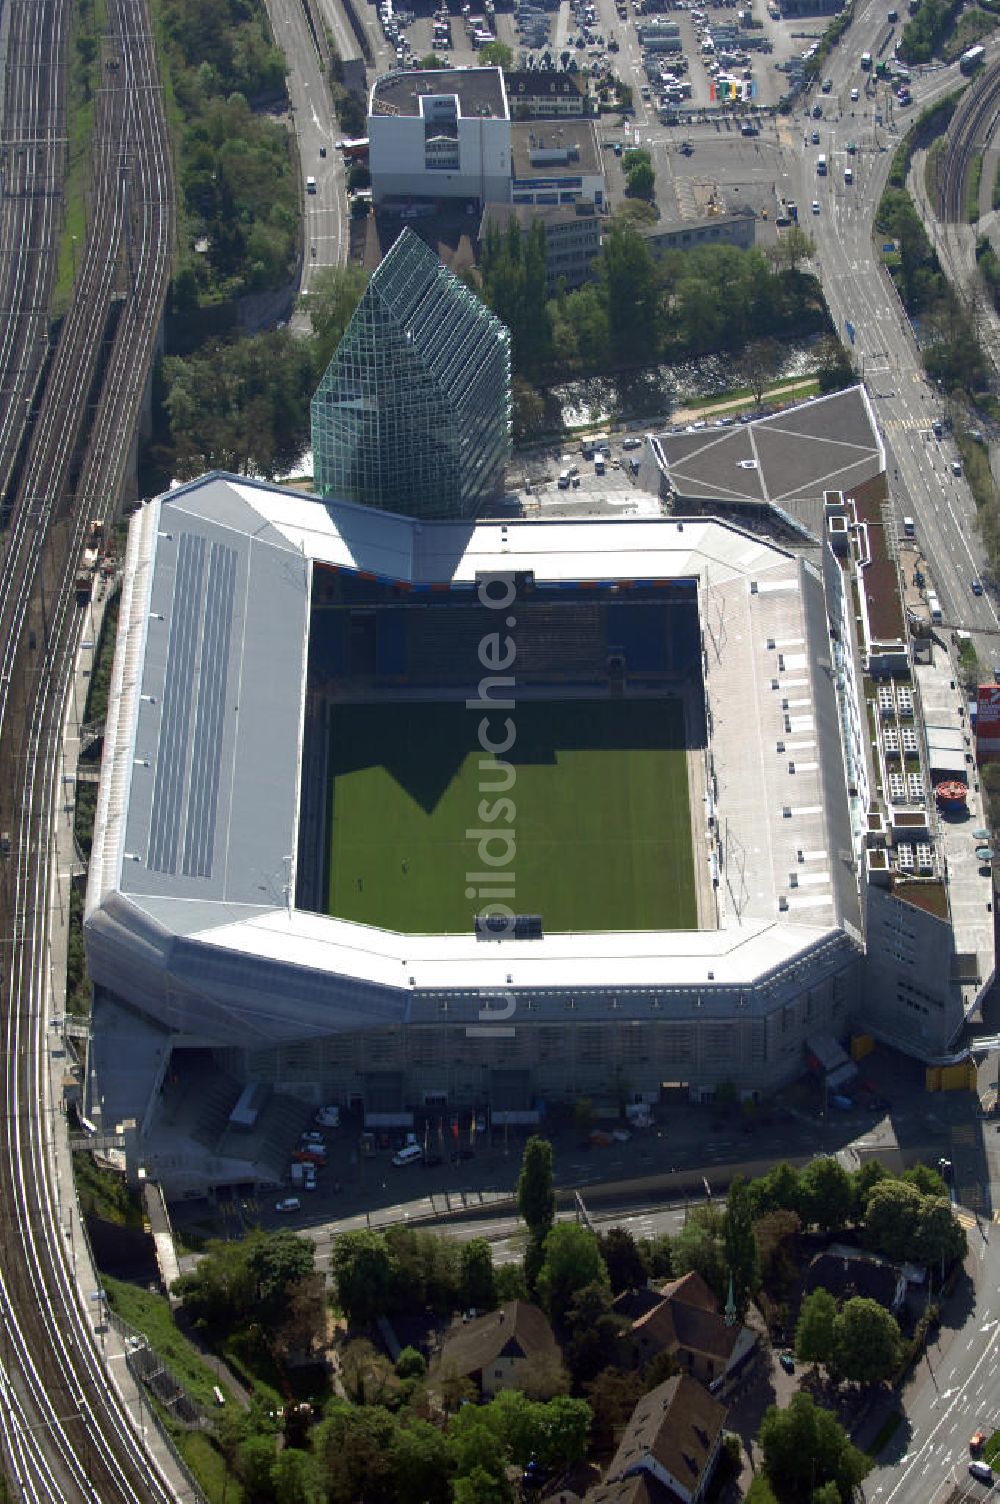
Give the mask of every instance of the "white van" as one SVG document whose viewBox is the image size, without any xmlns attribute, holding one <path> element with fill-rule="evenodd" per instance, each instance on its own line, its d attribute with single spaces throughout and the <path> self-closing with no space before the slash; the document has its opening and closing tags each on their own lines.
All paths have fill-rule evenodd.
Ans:
<svg viewBox="0 0 1000 1504">
<path fill-rule="evenodd" d="M 418 1162 L 423 1158 L 423 1151 L 420 1145 L 416 1143 L 410 1143 L 393 1156 L 391 1162 L 393 1166 L 400 1167 Z"/>
<path fill-rule="evenodd" d="M 911 516 L 903 516 L 903 530 L 905 538 L 913 538 L 915 535 L 915 519 Z"/>
<path fill-rule="evenodd" d="M 306 181 L 306 189 L 308 194 L 315 194 L 317 190 L 316 180 L 314 176 L 307 176 Z"/>
</svg>

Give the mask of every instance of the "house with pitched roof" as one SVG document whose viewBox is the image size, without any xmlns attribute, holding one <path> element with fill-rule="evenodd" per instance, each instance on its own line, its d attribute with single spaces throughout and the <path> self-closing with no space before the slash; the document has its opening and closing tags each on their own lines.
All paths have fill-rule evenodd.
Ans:
<svg viewBox="0 0 1000 1504">
<path fill-rule="evenodd" d="M 670 1353 L 687 1374 L 708 1386 L 733 1372 L 748 1358 L 756 1343 L 756 1333 L 739 1323 L 729 1324 L 720 1312 L 717 1299 L 701 1276 L 693 1271 L 657 1289 L 652 1287 L 626 1293 L 614 1302 L 614 1310 L 632 1321 L 629 1339 L 633 1364 L 640 1368 L 662 1352 Z"/>
<path fill-rule="evenodd" d="M 485 1398 L 490 1398 L 502 1388 L 518 1388 L 530 1364 L 540 1361 L 561 1362 L 561 1353 L 547 1318 L 537 1306 L 521 1300 L 505 1302 L 498 1310 L 472 1319 L 461 1319 L 445 1334 L 441 1350 L 431 1366 L 429 1378 L 431 1385 L 451 1376 L 469 1379 Z"/>
<path fill-rule="evenodd" d="M 696 1381 L 683 1374 L 672 1377 L 649 1392 L 636 1405 L 608 1471 L 605 1483 L 586 1495 L 586 1504 L 697 1504 L 711 1480 L 718 1459 L 727 1410 Z"/>
</svg>

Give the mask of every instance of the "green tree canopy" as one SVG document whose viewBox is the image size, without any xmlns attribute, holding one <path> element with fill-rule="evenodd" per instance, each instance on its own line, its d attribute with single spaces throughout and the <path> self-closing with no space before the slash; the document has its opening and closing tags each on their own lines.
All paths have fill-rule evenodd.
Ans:
<svg viewBox="0 0 1000 1504">
<path fill-rule="evenodd" d="M 495 66 L 509 72 L 513 66 L 513 50 L 507 45 L 498 41 L 493 41 L 480 48 L 478 61 L 481 66 Z"/>
<path fill-rule="evenodd" d="M 336 1282 L 339 1302 L 350 1322 L 363 1325 L 372 1321 L 388 1309 L 396 1267 L 385 1239 L 380 1233 L 364 1230 L 341 1233 L 334 1242 L 332 1253 L 332 1272 Z"/>
<path fill-rule="evenodd" d="M 325 371 L 360 301 L 368 282 L 368 274 L 358 263 L 348 263 L 343 266 L 324 267 L 311 281 L 308 297 L 300 298 L 300 307 L 308 313 L 312 333 L 313 367 L 317 381 Z"/>
<path fill-rule="evenodd" d="M 638 1288 L 646 1283 L 649 1273 L 647 1262 L 634 1237 L 626 1228 L 612 1227 L 605 1233 L 599 1235 L 599 1245 L 607 1268 L 612 1294 L 617 1295 L 628 1290 Z"/>
<path fill-rule="evenodd" d="M 832 1412 L 816 1405 L 808 1393 L 800 1391 L 793 1396 L 787 1408 L 769 1407 L 761 1424 L 759 1438 L 769 1483 L 780 1504 L 806 1504 L 816 1489 L 829 1482 L 836 1484 L 842 1504 L 848 1504 L 869 1466 L 867 1459 L 851 1443 L 847 1434 Z"/>
<path fill-rule="evenodd" d="M 728 1278 L 725 1257 L 724 1230 L 724 1213 L 718 1208 L 709 1204 L 694 1208 L 672 1242 L 671 1255 L 674 1275 L 678 1278 L 693 1270 L 699 1273 L 721 1301 L 727 1297 Z"/>
<path fill-rule="evenodd" d="M 655 172 L 650 162 L 640 162 L 635 165 L 627 172 L 625 192 L 628 197 L 645 201 L 652 201 L 655 191 Z"/>
<path fill-rule="evenodd" d="M 489 1312 L 497 1306 L 497 1298 L 492 1249 L 487 1239 L 477 1238 L 463 1244 L 461 1256 L 461 1300 L 463 1307 Z"/>
<path fill-rule="evenodd" d="M 802 1195 L 802 1213 L 804 1220 L 819 1226 L 825 1233 L 843 1229 L 852 1217 L 854 1199 L 852 1183 L 848 1174 L 835 1157 L 821 1157 L 811 1161 L 800 1177 L 800 1188 Z"/>
<path fill-rule="evenodd" d="M 901 1353 L 900 1331 L 895 1318 L 877 1301 L 863 1297 L 855 1297 L 847 1301 L 834 1322 L 833 1343 L 833 1367 L 838 1375 L 850 1381 L 865 1385 L 878 1383 L 891 1377 L 899 1365 Z"/>
<path fill-rule="evenodd" d="M 834 1332 L 837 1310 L 835 1298 L 825 1289 L 820 1286 L 808 1294 L 802 1303 L 795 1333 L 795 1354 L 801 1361 L 828 1367 L 832 1362 L 834 1354 Z"/>
<path fill-rule="evenodd" d="M 753 1210 L 747 1182 L 742 1176 L 736 1176 L 731 1183 L 727 1198 L 724 1226 L 724 1251 L 727 1275 L 731 1279 L 736 1311 L 740 1321 L 744 1320 L 751 1298 L 760 1288 L 760 1254 L 753 1222 Z"/>
<path fill-rule="evenodd" d="M 553 1224 L 555 1216 L 554 1165 L 552 1146 L 548 1140 L 537 1136 L 531 1136 L 525 1146 L 517 1189 L 518 1210 L 535 1242 L 539 1244 L 543 1243 Z"/>
<path fill-rule="evenodd" d="M 563 1322 L 577 1293 L 593 1283 L 608 1288 L 608 1275 L 596 1236 L 578 1223 L 564 1222 L 558 1224 L 548 1233 L 543 1246 L 543 1260 L 537 1280 L 539 1298 L 552 1319 L 559 1324 Z"/>
</svg>

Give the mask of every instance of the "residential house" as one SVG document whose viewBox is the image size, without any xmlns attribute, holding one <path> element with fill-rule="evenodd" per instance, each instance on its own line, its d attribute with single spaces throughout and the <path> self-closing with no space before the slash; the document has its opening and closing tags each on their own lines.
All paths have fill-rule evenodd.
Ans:
<svg viewBox="0 0 1000 1504">
<path fill-rule="evenodd" d="M 823 1287 L 841 1303 L 858 1295 L 875 1300 L 896 1315 L 906 1300 L 907 1276 L 884 1258 L 839 1243 L 816 1255 L 805 1270 L 804 1285 L 808 1292 Z"/>
<path fill-rule="evenodd" d="M 636 1405 L 611 1464 L 604 1485 L 587 1495 L 587 1504 L 655 1504 L 664 1498 L 685 1504 L 697 1504 L 712 1478 L 721 1446 L 726 1409 L 697 1382 L 685 1375 L 675 1375 L 649 1392 Z M 646 1492 L 635 1485 L 631 1491 L 608 1492 L 609 1487 L 628 1483 L 640 1475 Z"/>
<path fill-rule="evenodd" d="M 430 1383 L 452 1376 L 469 1379 L 486 1399 L 503 1389 L 518 1388 L 531 1364 L 548 1361 L 554 1364 L 561 1361 L 561 1353 L 547 1318 L 537 1306 L 515 1299 L 484 1316 L 457 1321 L 444 1336 L 441 1352 L 431 1365 Z"/>
</svg>

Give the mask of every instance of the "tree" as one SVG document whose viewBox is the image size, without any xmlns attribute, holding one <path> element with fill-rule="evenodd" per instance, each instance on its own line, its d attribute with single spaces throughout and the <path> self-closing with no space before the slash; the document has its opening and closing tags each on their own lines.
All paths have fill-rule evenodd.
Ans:
<svg viewBox="0 0 1000 1504">
<path fill-rule="evenodd" d="M 632 360 L 647 357 L 656 350 L 658 334 L 658 290 L 656 266 L 649 245 L 634 226 L 619 219 L 613 219 L 604 238 L 598 265 L 598 272 L 605 295 L 612 347 L 616 357 Z"/>
<path fill-rule="evenodd" d="M 534 1242 L 540 1246 L 544 1242 L 553 1224 L 555 1216 L 554 1165 L 552 1146 L 549 1141 L 538 1136 L 531 1136 L 525 1146 L 517 1189 L 518 1209 Z"/>
<path fill-rule="evenodd" d="M 514 1299 L 526 1300 L 531 1298 L 523 1267 L 517 1264 L 501 1264 L 494 1272 L 497 1305 Z"/>
<path fill-rule="evenodd" d="M 802 1174 L 800 1184 L 803 1199 L 802 1214 L 805 1221 L 816 1224 L 825 1232 L 837 1231 L 846 1226 L 853 1212 L 853 1189 L 849 1175 L 834 1157 L 821 1157 L 811 1161 Z"/>
<path fill-rule="evenodd" d="M 599 1245 L 607 1268 L 612 1294 L 617 1295 L 629 1290 L 638 1288 L 646 1283 L 649 1272 L 646 1260 L 636 1243 L 634 1236 L 625 1228 L 613 1227 L 599 1237 Z"/>
<path fill-rule="evenodd" d="M 367 1324 L 386 1311 L 396 1266 L 382 1234 L 366 1230 L 343 1232 L 335 1241 L 332 1253 L 332 1270 L 337 1286 L 339 1303 L 352 1324 Z"/>
<path fill-rule="evenodd" d="M 761 405 L 765 391 L 780 369 L 781 347 L 775 340 L 766 338 L 750 341 L 736 363 L 737 377 L 749 387 L 757 406 Z"/>
<path fill-rule="evenodd" d="M 236 1471 L 243 1489 L 247 1504 L 272 1504 L 273 1494 L 271 1479 L 276 1456 L 274 1436 L 264 1434 L 249 1436 L 240 1445 L 236 1461 Z"/>
<path fill-rule="evenodd" d="M 511 1488 L 505 1476 L 495 1476 L 477 1464 L 467 1475 L 455 1479 L 452 1496 L 455 1504 L 510 1504 L 512 1497 Z"/>
<path fill-rule="evenodd" d="M 825 1289 L 819 1286 L 805 1297 L 802 1303 L 795 1333 L 795 1354 L 801 1361 L 827 1367 L 831 1364 L 834 1353 L 834 1327 L 837 1315 L 836 1299 Z"/>
<path fill-rule="evenodd" d="M 584 1460 L 587 1452 L 588 1439 L 593 1416 L 590 1405 L 584 1400 L 567 1396 L 557 1396 L 544 1405 L 542 1419 L 542 1434 L 536 1450 L 540 1461 L 548 1468 L 556 1470 Z"/>
<path fill-rule="evenodd" d="M 317 379 L 323 374 L 355 311 L 367 285 L 368 274 L 359 264 L 350 262 L 343 266 L 324 267 L 311 282 L 308 299 L 302 299 L 300 305 L 308 314 L 312 331 L 313 367 Z"/>
<path fill-rule="evenodd" d="M 699 1273 L 720 1300 L 724 1300 L 728 1292 L 728 1278 L 726 1270 L 724 1242 L 724 1213 L 712 1204 L 695 1207 L 673 1240 L 671 1255 L 674 1275 L 678 1278 L 693 1270 Z"/>
<path fill-rule="evenodd" d="M 378 1406 L 356 1407 L 339 1400 L 329 1403 L 324 1420 L 313 1431 L 313 1452 L 319 1463 L 331 1504 L 355 1504 L 360 1498 L 382 1501 L 392 1497 L 393 1451 L 398 1423 L 388 1410 Z"/>
<path fill-rule="evenodd" d="M 655 173 L 651 164 L 647 162 L 639 162 L 627 172 L 625 192 L 628 197 L 649 202 L 653 199 L 655 190 Z"/>
<path fill-rule="evenodd" d="M 438 1427 L 405 1413 L 395 1432 L 391 1455 L 391 1472 L 394 1482 L 395 1498 L 402 1504 L 410 1500 L 419 1500 L 421 1504 L 448 1504 L 451 1498 L 450 1459 L 446 1437 Z"/>
<path fill-rule="evenodd" d="M 433 51 L 421 57 L 415 66 L 417 70 L 430 71 L 435 71 L 439 70 L 444 66 L 442 61 Z"/>
<path fill-rule="evenodd" d="M 486 1238 L 472 1238 L 462 1246 L 462 1303 L 466 1308 L 473 1307 L 478 1311 L 492 1311 L 496 1306 L 496 1279 L 493 1273 L 493 1251 Z"/>
<path fill-rule="evenodd" d="M 797 223 L 793 223 L 788 229 L 784 231 L 770 253 L 777 268 L 795 275 L 802 262 L 815 256 L 815 242 Z"/>
<path fill-rule="evenodd" d="M 830 1480 L 812 1492 L 810 1504 L 841 1504 L 841 1497 L 837 1482 Z"/>
<path fill-rule="evenodd" d="M 622 1429 L 644 1392 L 644 1387 L 640 1376 L 633 1371 L 627 1372 L 615 1366 L 609 1366 L 601 1370 L 584 1388 L 593 1413 L 592 1438 L 594 1449 L 599 1452 L 608 1452 L 612 1450 Z"/>
<path fill-rule="evenodd" d="M 613 1312 L 607 1283 L 595 1281 L 576 1291 L 566 1312 L 565 1325 L 569 1338 L 566 1346 L 566 1355 L 574 1381 L 577 1386 L 585 1383 L 609 1365 L 621 1359 L 621 1338 L 628 1324 Z"/>
<path fill-rule="evenodd" d="M 852 1175 L 853 1213 L 854 1219 L 859 1222 L 864 1221 L 868 1197 L 875 1185 L 894 1178 L 881 1162 L 873 1159 L 866 1162 Z"/>
<path fill-rule="evenodd" d="M 314 1457 L 302 1450 L 292 1447 L 286 1447 L 275 1460 L 270 1474 L 275 1504 L 325 1504 L 326 1492 L 321 1480 L 320 1469 Z"/>
<path fill-rule="evenodd" d="M 857 372 L 848 350 L 836 336 L 830 335 L 821 340 L 816 349 L 816 373 L 822 393 L 833 392 L 855 383 L 857 379 Z"/>
<path fill-rule="evenodd" d="M 788 1210 L 801 1214 L 802 1193 L 800 1172 L 786 1162 L 781 1162 L 765 1176 L 753 1182 L 751 1186 L 751 1194 L 757 1205 L 758 1214 L 780 1210 Z"/>
<path fill-rule="evenodd" d="M 947 1197 L 948 1193 L 947 1187 L 939 1171 L 923 1163 L 919 1163 L 904 1172 L 901 1178 L 904 1182 L 916 1186 L 922 1195 L 930 1197 Z"/>
<path fill-rule="evenodd" d="M 773 1298 L 784 1296 L 796 1278 L 796 1267 L 792 1251 L 801 1229 L 801 1220 L 797 1213 L 789 1210 L 774 1210 L 758 1218 L 754 1224 L 761 1261 L 762 1284 Z"/>
<path fill-rule="evenodd" d="M 260 1320 L 268 1324 L 276 1324 L 284 1315 L 291 1289 L 314 1272 L 315 1246 L 310 1240 L 300 1237 L 288 1228 L 270 1233 L 257 1232 L 244 1242 L 247 1271 L 253 1284 L 256 1309 Z"/>
<path fill-rule="evenodd" d="M 411 1346 L 405 1346 L 400 1352 L 395 1363 L 395 1373 L 401 1379 L 421 1379 L 427 1374 L 427 1364 L 425 1358 L 417 1349 Z"/>
<path fill-rule="evenodd" d="M 275 1345 L 279 1354 L 287 1360 L 297 1356 L 308 1361 L 316 1348 L 322 1344 L 326 1334 L 328 1308 L 324 1276 L 318 1272 L 313 1272 L 292 1285 L 287 1291 L 279 1314 L 272 1323 Z"/>
<path fill-rule="evenodd" d="M 495 66 L 509 72 L 513 66 L 513 53 L 510 47 L 500 41 L 493 41 L 479 49 L 479 66 Z"/>
<path fill-rule="evenodd" d="M 804 1504 L 816 1489 L 831 1481 L 836 1484 L 842 1504 L 847 1504 L 869 1466 L 867 1459 L 854 1447 L 833 1413 L 816 1405 L 808 1392 L 797 1392 L 786 1409 L 770 1406 L 761 1423 L 759 1439 L 769 1483 L 780 1504 Z"/>
<path fill-rule="evenodd" d="M 596 1236 L 578 1223 L 564 1222 L 552 1227 L 543 1244 L 543 1260 L 537 1280 L 539 1298 L 552 1319 L 559 1324 L 564 1321 L 575 1295 L 593 1282 L 608 1288 L 608 1275 Z"/>
<path fill-rule="evenodd" d="M 737 1316 L 742 1323 L 745 1317 L 751 1298 L 760 1287 L 760 1255 L 753 1224 L 752 1207 L 746 1180 L 737 1175 L 731 1183 L 727 1199 L 724 1232 L 725 1260 L 732 1287 Z"/>
<path fill-rule="evenodd" d="M 956 1261 L 964 1258 L 968 1250 L 968 1243 L 966 1231 L 954 1214 L 954 1210 L 949 1199 L 944 1196 L 927 1196 L 922 1199 L 915 1243 L 913 1252 L 918 1259 L 932 1266 L 940 1264 L 947 1267 Z"/>
<path fill-rule="evenodd" d="M 910 1257 L 915 1245 L 917 1231 L 920 1221 L 923 1198 L 915 1186 L 896 1180 L 884 1180 L 873 1187 L 867 1198 L 864 1222 L 866 1240 L 870 1246 L 894 1261 L 901 1262 Z"/>
<path fill-rule="evenodd" d="M 372 1343 L 365 1339 L 356 1339 L 346 1344 L 341 1353 L 340 1371 L 344 1389 L 356 1406 L 388 1404 L 398 1394 L 399 1386 L 393 1365 L 383 1353 L 376 1351 Z"/>
<path fill-rule="evenodd" d="M 838 1375 L 850 1381 L 865 1385 L 875 1384 L 891 1377 L 899 1365 L 901 1353 L 900 1331 L 895 1318 L 877 1301 L 863 1297 L 855 1297 L 847 1301 L 834 1323 L 833 1366 Z"/>
</svg>

